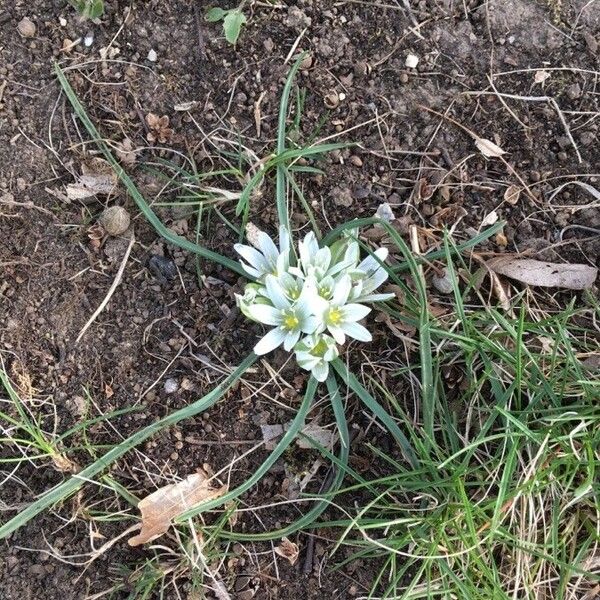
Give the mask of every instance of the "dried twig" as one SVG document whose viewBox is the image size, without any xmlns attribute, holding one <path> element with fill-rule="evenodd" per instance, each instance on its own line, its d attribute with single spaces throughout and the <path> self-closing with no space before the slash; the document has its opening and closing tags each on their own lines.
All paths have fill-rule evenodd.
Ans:
<svg viewBox="0 0 600 600">
<path fill-rule="evenodd" d="M 75 343 L 79 342 L 85 333 L 109 302 L 120 282 L 131 251 L 135 242 L 135 237 L 132 231 L 130 242 L 124 255 L 118 271 L 114 280 L 106 296 L 93 314 L 84 326 L 76 339 Z"/>
</svg>

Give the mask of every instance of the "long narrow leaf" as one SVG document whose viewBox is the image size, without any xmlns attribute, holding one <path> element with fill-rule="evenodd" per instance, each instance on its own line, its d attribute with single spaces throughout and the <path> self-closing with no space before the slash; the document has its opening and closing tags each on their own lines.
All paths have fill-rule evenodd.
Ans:
<svg viewBox="0 0 600 600">
<path fill-rule="evenodd" d="M 235 261 L 205 248 L 171 232 L 160 220 L 153 211 L 128 175 L 114 157 L 109 147 L 100 135 L 94 124 L 92 123 L 58 63 L 55 63 L 55 71 L 58 79 L 77 116 L 83 124 L 98 147 L 141 211 L 157 232 L 169 242 L 184 249 L 220 264 L 244 277 L 248 277 L 240 265 Z"/>
<path fill-rule="evenodd" d="M 159 431 L 171 426 L 182 420 L 193 416 L 207 409 L 215 403 L 243 374 L 256 360 L 257 356 L 252 353 L 228 376 L 208 394 L 191 404 L 177 411 L 142 429 L 120 443 L 95 462 L 42 496 L 6 523 L 0 527 L 0 539 L 4 538 L 46 509 L 67 498 L 81 488 L 85 482 L 93 478 L 129 451 Z"/>
</svg>

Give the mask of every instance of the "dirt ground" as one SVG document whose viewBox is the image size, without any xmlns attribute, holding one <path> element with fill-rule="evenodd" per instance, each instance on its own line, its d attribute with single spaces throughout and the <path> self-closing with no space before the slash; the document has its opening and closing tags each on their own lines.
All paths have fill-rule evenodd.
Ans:
<svg viewBox="0 0 600 600">
<path fill-rule="evenodd" d="M 64 195 L 95 151 L 53 76 L 53 60 L 59 60 L 94 123 L 114 146 L 130 141 L 136 157 L 119 155 L 148 200 L 174 198 L 155 173 L 141 166 L 167 159 L 181 166 L 191 156 L 201 173 L 219 168 L 218 156 L 240 142 L 260 160 L 274 149 L 279 99 L 294 49 L 310 51 L 297 80 L 307 95 L 297 141 L 337 135 L 358 145 L 331 154 L 323 166 L 326 176 L 306 174 L 299 181 L 324 228 L 354 217 L 369 216 L 386 200 L 399 215 L 435 232 L 447 225 L 466 240 L 493 211 L 508 225 L 484 247 L 489 252 L 520 251 L 549 260 L 598 264 L 600 211 L 582 189 L 570 186 L 548 202 L 551 192 L 574 175 L 598 188 L 600 91 L 599 81 L 600 3 L 586 0 L 424 0 L 408 3 L 392 0 L 249 2 L 245 10 L 249 21 L 236 48 L 224 41 L 219 24 L 209 24 L 201 17 L 209 4 L 202 1 L 106 1 L 106 15 L 96 24 L 84 21 L 63 0 L 0 0 L 0 348 L 5 366 L 48 431 L 63 432 L 84 419 L 131 406 L 138 409 L 87 430 L 89 445 L 109 445 L 212 389 L 223 368 L 235 367 L 252 348 L 259 330 L 231 310 L 242 282 L 232 273 L 203 261 L 204 286 L 198 285 L 196 257 L 164 243 L 140 215 L 124 190 L 82 201 L 67 200 Z M 130 507 L 110 490 L 88 484 L 80 495 L 34 520 L 0 543 L 1 598 L 87 598 L 121 585 L 114 598 L 129 598 L 127 575 L 120 566 L 142 564 L 150 551 L 129 548 L 123 539 L 85 570 L 80 565 L 90 553 L 134 522 L 106 522 L 91 517 Z M 110 470 L 111 477 L 139 497 L 206 464 L 217 471 L 261 439 L 260 424 L 288 422 L 307 379 L 276 355 L 272 366 L 282 371 L 261 392 L 255 390 L 271 377 L 263 362 L 213 409 L 158 436 Z M 368 592 L 373 564 L 357 561 L 335 572 L 331 569 L 344 555 L 329 556 L 328 533 L 320 532 L 312 563 L 306 567 L 307 534 L 297 536 L 302 559 L 293 567 L 273 555 L 268 544 L 257 550 L 254 560 L 234 560 L 224 580 L 233 598 L 292 598 L 350 598 Z M 0 497 L 3 520 L 66 476 L 56 465 L 31 462 L 2 468 Z M 99 243 L 90 228 L 106 204 L 124 205 L 132 214 L 136 241 L 115 296 L 78 344 L 75 339 L 113 282 L 129 240 L 120 236 Z M 287 456 L 243 500 L 249 506 L 287 498 L 293 460 Z M 233 257 L 234 234 L 214 215 L 200 227 L 201 243 Z M 274 231 L 276 217 L 270 180 L 252 201 L 250 218 L 265 230 Z M 196 223 L 187 211 L 165 207 L 159 213 L 171 228 L 194 239 Z M 169 115 L 171 129 L 158 149 L 149 145 L 146 114 Z M 265 515 L 265 528 L 291 522 L 299 511 L 287 503 Z M 502 159 L 484 159 L 468 131 L 505 149 Z M 231 480 L 241 482 L 267 454 L 263 450 L 237 464 Z M 402 341 L 385 339 L 383 330 L 369 352 L 400 351 Z M 25 16 L 36 26 L 30 38 L 21 36 L 18 25 Z M 81 448 L 68 457 L 83 466 L 94 458 Z M 298 451 L 301 469 L 314 463 L 311 451 Z M 358 410 L 351 426 L 359 432 L 368 423 Z M 236 194 L 241 187 L 229 177 L 218 184 Z M 362 465 L 358 448 L 354 465 L 376 474 L 378 464 Z M 233 203 L 222 203 L 222 214 L 235 221 Z M 158 265 L 176 266 L 176 277 L 165 277 Z M 416 69 L 405 66 L 409 53 L 420 58 Z M 506 192 L 511 185 L 523 188 L 517 201 Z M 306 217 L 298 210 L 293 225 L 304 226 Z M 381 434 L 370 430 L 368 438 L 382 445 Z M 258 530 L 250 516 L 241 526 Z M 182 593 L 196 598 L 183 581 Z"/>
</svg>

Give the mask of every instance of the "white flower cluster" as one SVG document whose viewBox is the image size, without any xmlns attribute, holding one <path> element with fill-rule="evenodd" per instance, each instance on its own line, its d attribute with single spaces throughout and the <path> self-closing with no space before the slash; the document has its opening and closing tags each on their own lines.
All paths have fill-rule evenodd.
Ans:
<svg viewBox="0 0 600 600">
<path fill-rule="evenodd" d="M 390 299 L 394 294 L 374 293 L 377 288 L 387 280 L 388 274 L 381 264 L 387 258 L 388 250 L 382 247 L 361 262 L 359 244 L 348 235 L 330 246 L 321 248 L 313 232 L 308 233 L 299 244 L 297 256 L 292 246 L 289 232 L 282 226 L 279 232 L 279 248 L 266 233 L 254 228 L 249 236 L 252 246 L 236 244 L 234 249 L 242 258 L 242 268 L 257 281 L 246 285 L 243 295 L 236 295 L 237 303 L 244 315 L 253 320 L 274 327 L 255 345 L 254 352 L 259 355 L 265 354 L 283 344 L 285 351 L 295 351 L 298 366 L 311 372 L 318 381 L 325 381 L 329 371 L 329 363 L 340 355 L 336 344 L 345 344 L 346 336 L 365 342 L 371 341 L 372 337 L 368 330 L 358 322 L 372 310 L 363 304 Z"/>
</svg>

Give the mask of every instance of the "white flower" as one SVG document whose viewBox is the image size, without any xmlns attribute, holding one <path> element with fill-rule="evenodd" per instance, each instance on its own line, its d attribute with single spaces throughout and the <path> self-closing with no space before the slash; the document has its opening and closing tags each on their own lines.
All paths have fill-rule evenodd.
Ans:
<svg viewBox="0 0 600 600">
<path fill-rule="evenodd" d="M 256 231 L 253 236 L 252 242 L 255 247 L 239 244 L 234 244 L 234 249 L 246 262 L 240 261 L 243 268 L 251 277 L 260 280 L 269 274 L 279 275 L 287 271 L 289 267 L 290 247 L 290 240 L 289 233 L 285 227 L 281 226 L 279 232 L 279 250 L 271 238 L 264 231 Z"/>
<path fill-rule="evenodd" d="M 394 297 L 394 293 L 384 293 L 374 294 L 373 292 L 383 284 L 388 278 L 388 273 L 384 267 L 380 264 L 384 262 L 389 254 L 387 248 L 379 248 L 374 253 L 363 260 L 352 272 L 353 276 L 357 280 L 350 294 L 350 299 L 357 302 L 371 302 L 388 300 Z"/>
<path fill-rule="evenodd" d="M 319 320 L 314 316 L 312 306 L 317 293 L 313 279 L 308 279 L 304 282 L 301 293 L 295 302 L 290 301 L 278 279 L 272 275 L 267 275 L 265 280 L 266 288 L 266 297 L 271 301 L 272 305 L 262 304 L 257 303 L 248 307 L 247 310 L 251 318 L 265 324 L 275 326 L 254 346 L 254 352 L 259 355 L 268 353 L 283 343 L 285 351 L 290 351 L 298 341 L 302 333 L 309 334 L 313 333 L 319 325 Z"/>
<path fill-rule="evenodd" d="M 366 328 L 357 322 L 363 318 L 372 310 L 364 305 L 353 303 L 347 304 L 352 287 L 352 281 L 350 275 L 344 274 L 335 285 L 331 299 L 327 301 L 318 295 L 314 300 L 320 319 L 319 331 L 328 330 L 338 344 L 344 344 L 346 335 L 358 340 L 367 342 L 372 340 L 372 336 Z"/>
<path fill-rule="evenodd" d="M 311 372 L 316 379 L 321 382 L 327 378 L 329 371 L 329 363 L 338 357 L 339 353 L 333 338 L 325 334 L 315 334 L 306 337 L 295 346 L 296 358 L 298 365 L 302 368 Z"/>
</svg>

